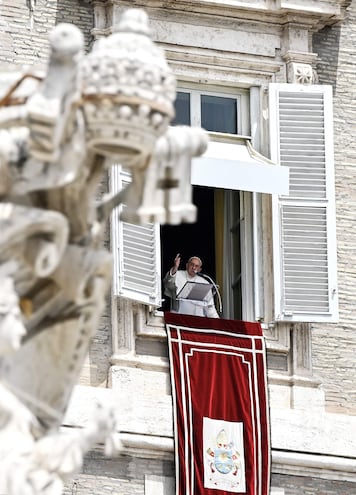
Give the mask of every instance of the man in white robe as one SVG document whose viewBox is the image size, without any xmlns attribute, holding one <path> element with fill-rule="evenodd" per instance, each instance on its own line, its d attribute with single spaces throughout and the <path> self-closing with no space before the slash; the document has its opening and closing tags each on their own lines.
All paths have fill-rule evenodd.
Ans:
<svg viewBox="0 0 356 495">
<path fill-rule="evenodd" d="M 163 280 L 164 288 L 164 294 L 171 298 L 171 310 L 178 313 L 213 318 L 220 318 L 216 310 L 212 291 L 210 290 L 203 300 L 184 299 L 177 296 L 187 282 L 192 282 L 202 284 L 209 284 L 208 280 L 199 275 L 202 267 L 202 262 L 200 258 L 196 256 L 192 256 L 188 261 L 186 265 L 186 270 L 179 270 L 181 259 L 179 252 L 175 258 L 173 267 L 168 271 Z"/>
</svg>

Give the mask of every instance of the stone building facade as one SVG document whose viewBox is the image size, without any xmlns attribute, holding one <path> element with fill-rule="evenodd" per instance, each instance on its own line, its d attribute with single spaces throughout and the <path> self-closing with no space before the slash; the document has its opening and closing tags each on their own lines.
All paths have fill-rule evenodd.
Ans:
<svg viewBox="0 0 356 495">
<path fill-rule="evenodd" d="M 356 327 L 354 290 L 356 273 L 355 224 L 356 183 L 354 169 L 356 163 L 355 124 L 356 5 L 354 0 L 297 0 L 293 2 L 267 0 L 214 2 L 209 0 L 187 1 L 45 0 L 3 0 L 0 4 L 0 66 L 6 69 L 24 65 L 43 66 L 48 56 L 47 34 L 51 27 L 61 22 L 72 22 L 84 32 L 87 50 L 95 40 L 113 32 L 122 10 L 132 6 L 145 8 L 151 20 L 152 37 L 164 48 L 167 58 L 177 77 L 179 91 L 196 95 L 205 93 L 239 98 L 242 117 L 236 134 L 249 134 L 254 147 L 265 156 L 273 157 L 275 142 L 270 139 L 272 113 L 270 83 L 331 86 L 333 95 L 333 126 L 336 241 L 330 245 L 336 248 L 337 268 L 338 315 L 328 319 L 283 317 L 277 319 L 274 268 L 276 257 L 272 231 L 274 208 L 271 194 L 240 193 L 239 200 L 245 214 L 256 213 L 258 218 L 251 232 L 246 227 L 240 258 L 259 277 L 251 277 L 241 269 L 241 276 L 245 284 L 239 294 L 243 306 L 241 315 L 246 319 L 260 319 L 265 332 L 268 348 L 268 375 L 270 398 L 272 453 L 271 494 L 347 495 L 356 492 L 356 439 L 352 432 L 356 431 L 356 398 L 355 365 Z M 65 494 L 165 495 L 174 493 L 174 475 L 172 401 L 165 330 L 159 305 L 149 300 L 145 302 L 120 289 L 108 296 L 108 306 L 93 342 L 78 385 L 73 396 L 64 427 L 80 427 L 86 423 L 95 400 L 113 403 L 117 411 L 124 450 L 118 458 L 107 459 L 99 446 L 86 457 L 83 469 L 66 487 Z M 226 282 L 216 257 L 209 266 L 222 286 Z M 162 242 L 162 272 L 173 253 L 163 254 L 168 244 Z M 238 310 L 233 308 L 227 317 L 236 317 Z M 253 236 L 259 240 L 258 249 L 253 244 Z M 218 202 L 220 193 L 216 192 L 214 201 Z M 168 235 L 161 231 L 162 240 Z M 253 247 L 254 257 L 248 251 Z"/>
<path fill-rule="evenodd" d="M 355 64 L 355 51 L 353 47 L 355 43 L 355 1 L 347 9 L 347 17 L 341 25 L 327 27 L 313 35 L 313 49 L 318 55 L 317 68 L 319 80 L 322 84 L 329 84 L 333 86 L 334 96 L 334 113 L 335 157 L 335 173 L 338 256 L 338 273 L 340 320 L 339 324 L 313 329 L 313 365 L 315 373 L 322 377 L 326 394 L 326 408 L 331 412 L 341 412 L 355 414 L 355 390 L 352 384 L 352 376 L 355 370 L 355 360 L 352 356 L 352 349 L 355 342 L 354 338 L 353 303 L 352 298 L 355 276 L 352 259 L 353 247 L 353 211 L 356 199 L 355 190 L 355 180 L 353 170 L 355 159 L 354 139 L 352 129 L 355 125 L 355 106 L 353 94 L 355 94 L 352 82 L 352 76 Z M 330 365 L 330 351 L 333 356 L 333 366 Z"/>
</svg>

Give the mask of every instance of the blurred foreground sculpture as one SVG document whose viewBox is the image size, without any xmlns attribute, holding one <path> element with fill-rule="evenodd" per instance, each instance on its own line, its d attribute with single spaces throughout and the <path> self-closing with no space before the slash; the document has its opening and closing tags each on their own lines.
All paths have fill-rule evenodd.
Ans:
<svg viewBox="0 0 356 495">
<path fill-rule="evenodd" d="M 9 495 L 61 494 L 64 482 L 81 466 L 83 456 L 95 442 L 104 442 L 109 453 L 114 451 L 113 436 L 118 427 L 112 411 L 100 411 L 87 430 L 65 434 L 59 430 L 91 340 L 96 331 L 111 281 L 112 256 L 101 247 L 105 222 L 112 209 L 122 202 L 126 204 L 124 220 L 137 223 L 154 222 L 168 223 L 195 222 L 196 208 L 191 202 L 190 159 L 206 151 L 207 139 L 202 130 L 183 127 L 168 128 L 174 114 L 175 80 L 160 50 L 150 40 L 146 14 L 141 10 L 128 10 L 122 17 L 116 33 L 97 42 L 90 54 L 84 56 L 82 33 L 72 25 L 63 24 L 56 27 L 50 35 L 51 53 L 47 73 L 42 77 L 37 74 L 26 74 L 21 77 L 3 74 L 1 78 L 9 81 L 0 101 L 0 355 L 1 359 L 0 450 L 0 492 Z M 128 188 L 99 202 L 95 202 L 97 188 L 107 169 L 114 162 L 131 170 L 133 180 Z"/>
</svg>

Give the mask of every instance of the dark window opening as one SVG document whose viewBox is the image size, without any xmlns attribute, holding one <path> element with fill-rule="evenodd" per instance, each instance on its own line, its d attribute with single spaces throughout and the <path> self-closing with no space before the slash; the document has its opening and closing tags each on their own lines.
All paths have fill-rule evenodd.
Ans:
<svg viewBox="0 0 356 495">
<path fill-rule="evenodd" d="M 194 224 L 166 225 L 161 225 L 161 238 L 162 266 L 161 268 L 163 277 L 172 266 L 176 254 L 180 253 L 182 260 L 180 269 L 185 269 L 185 265 L 190 256 L 199 256 L 203 261 L 202 271 L 214 279 L 216 275 L 215 250 L 214 204 L 214 189 L 195 186 L 193 189 L 193 203 L 198 207 L 197 220 Z M 166 301 L 163 308 L 168 310 Z"/>
</svg>

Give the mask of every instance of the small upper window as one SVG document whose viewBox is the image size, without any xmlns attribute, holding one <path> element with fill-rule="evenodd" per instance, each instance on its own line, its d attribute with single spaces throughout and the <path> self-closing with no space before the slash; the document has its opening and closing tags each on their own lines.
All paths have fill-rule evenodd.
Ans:
<svg viewBox="0 0 356 495">
<path fill-rule="evenodd" d="M 216 132 L 230 134 L 249 135 L 248 97 L 248 94 L 243 92 L 235 95 L 228 94 L 224 95 L 210 91 L 204 91 L 204 93 L 195 89 L 190 89 L 180 88 L 177 93 L 175 107 L 176 115 L 171 125 L 189 125 L 202 127 L 209 132 Z"/>
</svg>

